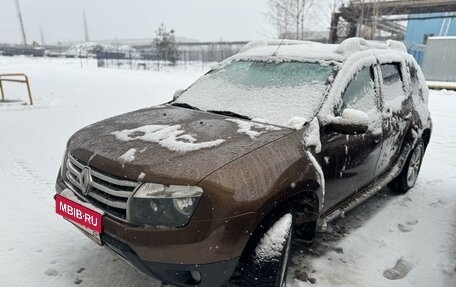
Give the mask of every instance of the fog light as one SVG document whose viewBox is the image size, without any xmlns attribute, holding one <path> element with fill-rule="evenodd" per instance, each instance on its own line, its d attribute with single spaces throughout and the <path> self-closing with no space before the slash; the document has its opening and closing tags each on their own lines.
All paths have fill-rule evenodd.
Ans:
<svg viewBox="0 0 456 287">
<path fill-rule="evenodd" d="M 201 273 L 198 271 L 194 270 L 192 271 L 191 272 L 191 276 L 197 283 L 201 282 Z"/>
</svg>

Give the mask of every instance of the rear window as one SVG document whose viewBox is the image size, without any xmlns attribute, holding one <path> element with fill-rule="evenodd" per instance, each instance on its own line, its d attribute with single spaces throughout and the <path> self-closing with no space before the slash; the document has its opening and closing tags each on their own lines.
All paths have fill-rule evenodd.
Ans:
<svg viewBox="0 0 456 287">
<path fill-rule="evenodd" d="M 409 66 L 409 67 L 411 83 L 411 88 L 413 96 L 419 96 L 420 99 L 423 100 L 422 90 L 421 83 L 418 76 L 418 72 L 416 68 L 412 65 Z"/>
<path fill-rule="evenodd" d="M 398 64 L 382 64 L 381 67 L 382 78 L 383 80 L 382 91 L 384 102 L 386 102 L 401 98 L 403 99 L 405 95 L 404 90 L 402 78 Z"/>
</svg>

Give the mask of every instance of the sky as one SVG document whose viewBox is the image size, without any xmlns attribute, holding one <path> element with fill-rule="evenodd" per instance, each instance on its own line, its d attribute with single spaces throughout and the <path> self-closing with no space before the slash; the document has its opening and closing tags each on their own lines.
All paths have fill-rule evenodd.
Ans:
<svg viewBox="0 0 456 287">
<path fill-rule="evenodd" d="M 160 23 L 176 30 L 176 36 L 203 41 L 232 40 L 247 40 L 271 37 L 273 32 L 264 15 L 266 11 L 266 0 L 19 0 L 28 42 L 36 41 L 40 43 L 40 29 L 42 29 L 46 43 L 51 44 L 59 42 L 80 41 L 84 40 L 84 32 L 82 10 L 86 11 L 90 40 L 134 39 L 139 38 L 153 38 Z M 21 43 L 22 39 L 16 13 L 15 0 L 0 0 L 0 43 Z"/>
<path fill-rule="evenodd" d="M 266 20 L 267 0 L 19 0 L 28 43 L 34 41 L 41 42 L 40 30 L 42 30 L 46 44 L 54 44 L 58 42 L 75 42 L 84 41 L 83 10 L 86 11 L 90 40 L 138 39 L 153 38 L 158 27 L 162 23 L 176 31 L 176 36 L 201 41 L 235 40 L 242 41 L 275 37 L 273 26 Z M 22 39 L 14 0 L 0 0 L 0 43 L 21 43 Z M 318 9 L 317 14 L 311 16 L 317 19 L 320 24 L 325 24 L 320 29 L 329 27 L 330 9 Z M 348 0 L 312 0 L 320 7 L 332 7 L 332 3 L 346 2 Z"/>
</svg>

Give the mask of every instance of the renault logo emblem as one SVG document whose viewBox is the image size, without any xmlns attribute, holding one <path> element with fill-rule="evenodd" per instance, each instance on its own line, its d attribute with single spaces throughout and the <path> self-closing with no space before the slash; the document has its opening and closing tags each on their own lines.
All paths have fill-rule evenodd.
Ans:
<svg viewBox="0 0 456 287">
<path fill-rule="evenodd" d="M 79 181 L 81 192 L 85 195 L 87 195 L 89 192 L 92 180 L 91 172 L 89 167 L 85 167 L 81 172 L 80 174 Z"/>
</svg>

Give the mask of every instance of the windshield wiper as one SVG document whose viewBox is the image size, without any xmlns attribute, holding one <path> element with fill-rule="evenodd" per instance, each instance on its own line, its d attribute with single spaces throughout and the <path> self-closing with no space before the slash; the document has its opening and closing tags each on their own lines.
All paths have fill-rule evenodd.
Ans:
<svg viewBox="0 0 456 287">
<path fill-rule="evenodd" d="M 193 106 L 186 103 L 179 103 L 175 102 L 171 104 L 171 105 L 179 107 L 191 109 L 196 110 L 201 110 L 198 108 Z"/>
<path fill-rule="evenodd" d="M 227 116 L 234 117 L 249 120 L 251 120 L 251 118 L 244 115 L 239 114 L 229 111 L 223 111 L 209 110 L 206 112 L 213 113 Z"/>
<path fill-rule="evenodd" d="M 227 116 L 234 117 L 249 120 L 251 120 L 252 119 L 244 115 L 239 114 L 229 111 L 221 111 L 213 110 L 209 110 L 206 112 L 213 113 Z M 181 107 L 196 110 L 200 110 L 200 109 L 194 106 L 190 105 L 186 103 L 181 103 L 175 102 L 170 104 L 174 106 Z"/>
</svg>

